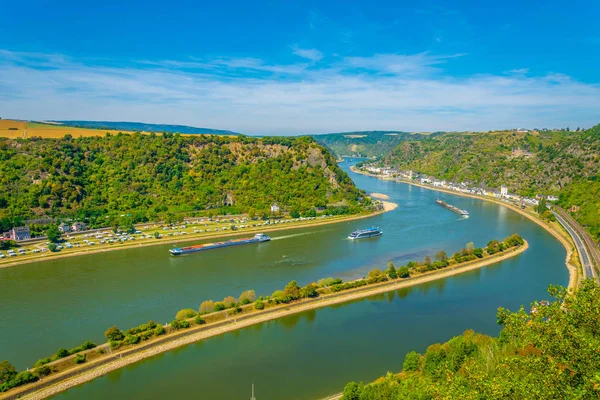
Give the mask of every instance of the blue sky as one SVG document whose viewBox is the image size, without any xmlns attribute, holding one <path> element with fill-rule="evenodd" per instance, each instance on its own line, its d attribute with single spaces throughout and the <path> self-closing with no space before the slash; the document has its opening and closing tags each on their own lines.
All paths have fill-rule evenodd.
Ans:
<svg viewBox="0 0 600 400">
<path fill-rule="evenodd" d="M 253 134 L 290 134 L 379 129 L 418 131 L 451 130 L 483 130 L 517 127 L 587 127 L 600 123 L 600 1 L 369 1 L 252 1 L 205 2 L 109 1 L 98 2 L 60 1 L 0 2 L 0 10 L 5 17 L 0 32 L 0 118 L 118 120 L 184 124 L 233 130 Z"/>
</svg>

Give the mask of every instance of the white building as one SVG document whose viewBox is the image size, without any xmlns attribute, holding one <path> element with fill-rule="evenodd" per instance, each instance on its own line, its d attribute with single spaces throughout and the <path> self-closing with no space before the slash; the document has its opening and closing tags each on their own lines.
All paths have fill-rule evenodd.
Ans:
<svg viewBox="0 0 600 400">
<path fill-rule="evenodd" d="M 548 197 L 547 195 L 547 200 L 550 201 L 554 202 L 557 201 L 558 201 L 558 197 L 550 195 Z"/>
<path fill-rule="evenodd" d="M 272 203 L 271 209 L 270 207 L 272 213 L 278 213 L 280 211 L 280 207 L 275 203 L 273 205 Z"/>
<path fill-rule="evenodd" d="M 506 197 L 508 196 L 508 187 L 506 185 L 502 185 L 501 187 L 501 191 L 500 192 L 501 196 Z"/>
</svg>

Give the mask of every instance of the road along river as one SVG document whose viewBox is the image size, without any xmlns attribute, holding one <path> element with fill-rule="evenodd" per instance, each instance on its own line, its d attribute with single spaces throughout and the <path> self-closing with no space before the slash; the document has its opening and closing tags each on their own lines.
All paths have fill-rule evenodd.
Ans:
<svg viewBox="0 0 600 400">
<path fill-rule="evenodd" d="M 371 219 L 273 234 L 274 241 L 262 245 L 226 249 L 179 258 L 169 258 L 166 246 L 133 249 L 0 270 L 0 314 L 5 322 L 0 327 L 0 357 L 23 367 L 63 346 L 72 347 L 88 338 L 101 342 L 104 329 L 113 324 L 125 328 L 153 319 L 166 323 L 180 307 L 197 307 L 204 298 L 217 299 L 252 288 L 260 294 L 270 293 L 294 278 L 302 285 L 326 276 L 355 277 L 376 266 L 383 267 L 390 260 L 397 264 L 431 255 L 441 249 L 451 252 L 474 240 L 476 246 L 518 232 L 529 241 L 530 249 L 519 257 L 470 273 L 366 299 L 267 322 L 154 357 L 62 394 L 57 398 L 158 398 L 165 395 L 181 396 L 192 393 L 215 399 L 243 398 L 254 379 L 261 399 L 295 398 L 309 399 L 336 392 L 349 380 L 370 380 L 390 370 L 400 370 L 404 354 L 413 349 L 422 351 L 431 342 L 442 341 L 469 328 L 495 335 L 495 310 L 500 305 L 514 309 L 535 299 L 545 298 L 548 283 L 567 284 L 564 248 L 546 231 L 520 215 L 497 205 L 350 173 L 358 186 L 368 191 L 386 194 L 399 208 Z M 385 232 L 380 238 L 354 242 L 344 239 L 352 229 L 378 224 Z M 471 213 L 470 219 L 462 219 L 434 203 L 438 197 Z M 347 170 L 351 163 L 340 164 Z"/>
</svg>

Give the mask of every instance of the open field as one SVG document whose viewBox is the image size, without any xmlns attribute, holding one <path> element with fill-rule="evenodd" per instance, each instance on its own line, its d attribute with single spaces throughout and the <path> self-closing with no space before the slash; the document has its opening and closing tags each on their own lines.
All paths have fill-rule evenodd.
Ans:
<svg viewBox="0 0 600 400">
<path fill-rule="evenodd" d="M 121 131 L 112 130 L 90 129 L 84 128 L 68 127 L 57 124 L 47 124 L 32 122 L 9 120 L 0 120 L 0 137 L 15 138 L 28 138 L 32 137 L 55 138 L 59 138 L 69 134 L 75 137 L 103 136 L 108 132 L 112 134 L 117 134 Z M 124 131 L 121 133 L 133 133 Z"/>
</svg>

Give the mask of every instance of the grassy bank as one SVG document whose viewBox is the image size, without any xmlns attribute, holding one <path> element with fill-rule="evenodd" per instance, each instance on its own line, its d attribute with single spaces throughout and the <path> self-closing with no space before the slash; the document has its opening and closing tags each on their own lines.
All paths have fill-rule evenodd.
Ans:
<svg viewBox="0 0 600 400">
<path fill-rule="evenodd" d="M 346 283 L 339 279 L 327 278 L 300 288 L 293 280 L 282 290 L 275 291 L 272 295 L 254 299 L 253 291 L 244 292 L 239 299 L 228 297 L 219 302 L 205 301 L 199 308 L 200 315 L 194 310 L 181 310 L 169 325 L 163 326 L 151 322 L 123 331 L 115 327 L 109 328 L 105 334 L 110 342 L 94 348 L 72 352 L 61 349 L 54 355 L 38 362 L 35 369 L 14 376 L 24 383 L 29 379 L 36 381 L 15 388 L 0 396 L 0 400 L 27 394 L 34 398 L 44 398 L 132 363 L 175 348 L 227 332 L 288 315 L 416 285 L 466 272 L 516 256 L 528 248 L 528 244 L 518 234 L 501 241 L 491 241 L 486 248 L 464 248 L 448 258 L 442 251 L 437 253 L 434 262 L 428 257 L 422 261 L 414 261 L 397 269 L 390 263 L 385 271 L 374 269 L 364 278 Z M 43 380 L 35 380 L 41 376 Z"/>
<path fill-rule="evenodd" d="M 567 252 L 565 264 L 569 272 L 569 281 L 568 288 L 573 289 L 579 285 L 581 278 L 581 267 L 579 263 L 575 246 L 571 238 L 561 225 L 556 222 L 544 221 L 539 218 L 536 213 L 524 210 L 509 203 L 490 197 L 458 192 L 437 187 L 420 184 L 415 182 L 384 177 L 359 170 L 352 166 L 351 170 L 356 173 L 373 177 L 383 180 L 388 180 L 401 183 L 404 183 L 434 191 L 446 193 L 454 195 L 482 200 L 496 204 L 510 209 L 529 219 L 547 231 L 561 243 Z"/>
</svg>

